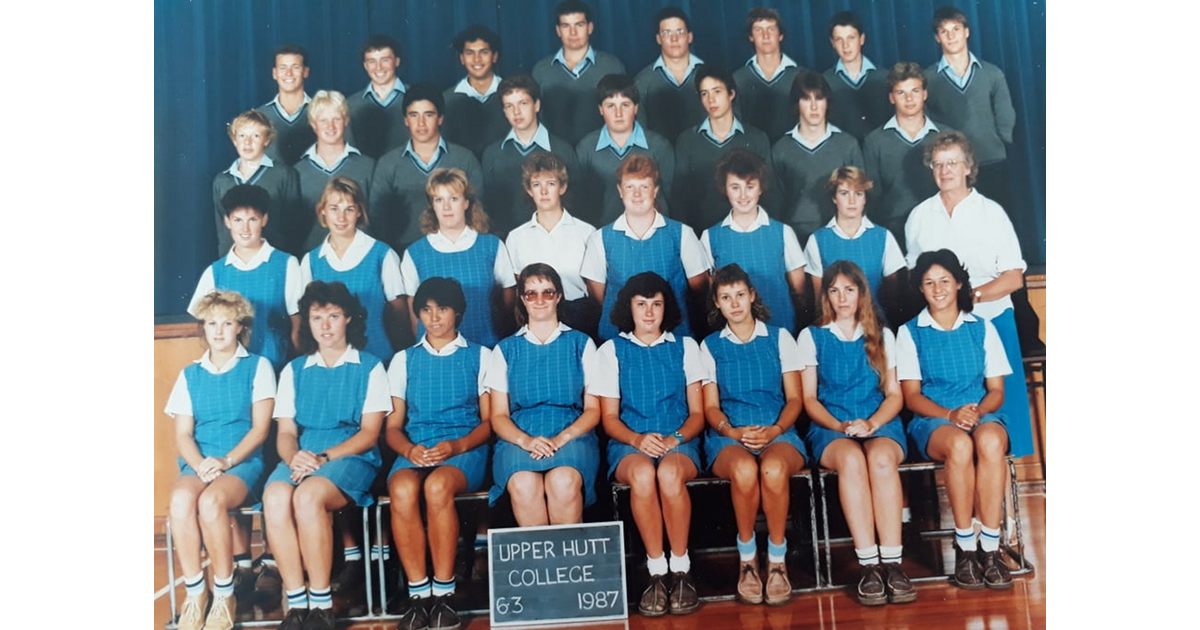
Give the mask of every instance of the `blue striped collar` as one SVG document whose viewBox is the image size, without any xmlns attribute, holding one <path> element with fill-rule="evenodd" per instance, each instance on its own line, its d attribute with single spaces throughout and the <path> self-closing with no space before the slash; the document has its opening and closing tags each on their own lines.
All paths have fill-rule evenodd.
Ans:
<svg viewBox="0 0 1200 630">
<path fill-rule="evenodd" d="M 966 76 L 960 77 L 944 56 L 938 61 L 937 70 L 938 73 L 943 73 L 960 88 L 965 88 L 973 75 L 975 69 L 981 66 L 979 61 L 974 54 L 968 51 L 969 59 Z"/>
<path fill-rule="evenodd" d="M 706 117 L 699 127 L 697 132 L 719 146 L 723 145 L 739 133 L 745 133 L 744 127 L 735 115 L 730 135 L 723 140 L 718 140 L 713 133 L 711 126 L 711 119 Z"/>
<path fill-rule="evenodd" d="M 270 157 L 264 154 L 260 162 L 259 166 L 249 178 L 243 179 L 239 170 L 240 164 L 240 158 L 235 159 L 231 165 L 226 171 L 240 184 L 246 183 L 252 180 L 256 180 L 258 175 L 266 168 L 273 168 L 273 161 Z"/>
<path fill-rule="evenodd" d="M 928 115 L 924 115 L 925 121 L 924 126 L 919 130 L 915 138 L 909 138 L 907 133 L 898 124 L 897 116 L 893 115 L 883 127 L 885 129 L 894 129 L 905 139 L 911 144 L 915 144 L 919 142 L 930 133 L 935 133 L 941 130 L 936 126 Z"/>
<path fill-rule="evenodd" d="M 639 122 L 635 120 L 632 132 L 624 148 L 620 148 L 616 146 L 615 142 L 609 134 L 607 126 L 602 126 L 598 140 L 595 149 L 598 152 L 606 148 L 611 147 L 615 153 L 623 157 L 634 145 L 649 151 L 648 143 L 643 129 Z"/>
<path fill-rule="evenodd" d="M 842 60 L 839 58 L 835 66 L 835 74 L 841 77 L 847 83 L 855 87 L 860 86 L 867 76 L 869 72 L 876 70 L 876 66 L 865 56 L 861 56 L 862 63 L 859 75 L 857 79 L 851 78 Z"/>
<path fill-rule="evenodd" d="M 502 79 L 499 75 L 493 74 L 491 83 L 486 91 L 482 93 L 478 91 L 471 85 L 468 76 L 459 81 L 454 90 L 455 93 L 463 94 L 480 102 L 486 102 L 490 96 L 496 93 L 499 84 Z"/>
<path fill-rule="evenodd" d="M 423 171 L 430 171 L 444 153 L 448 152 L 448 148 L 444 138 L 439 135 L 438 145 L 431 159 L 428 163 L 421 159 L 413 149 L 413 146 L 411 138 L 406 144 L 402 155 L 408 155 Z"/>
<path fill-rule="evenodd" d="M 551 151 L 550 137 L 548 131 L 545 126 L 538 123 L 536 130 L 530 145 L 523 145 L 517 137 L 515 130 L 510 128 L 509 132 L 501 143 L 502 147 L 511 141 L 515 144 L 518 149 L 523 152 L 528 151 L 531 147 L 535 145 L 547 151 Z"/>
<path fill-rule="evenodd" d="M 596 63 L 595 49 L 589 45 L 587 53 L 574 70 L 567 66 L 565 58 L 564 51 L 561 47 L 554 57 L 552 63 L 557 62 L 567 72 L 577 79 L 591 67 Z"/>
<path fill-rule="evenodd" d="M 407 89 L 399 77 L 395 77 L 392 88 L 384 99 L 380 100 L 378 96 L 375 92 L 371 83 L 369 83 L 363 93 L 363 97 L 383 107 L 389 107 L 398 97 L 402 98 Z"/>
<path fill-rule="evenodd" d="M 325 171 L 331 173 L 336 170 L 349 155 L 354 154 L 360 154 L 359 150 L 347 143 L 343 142 L 343 150 L 335 160 L 332 165 L 327 165 L 317 152 L 317 144 L 315 143 L 301 156 L 308 159 L 315 165 Z"/>
<path fill-rule="evenodd" d="M 661 53 L 651 68 L 656 69 L 663 69 L 663 73 L 668 80 L 677 87 L 682 84 L 677 82 L 673 74 L 666 66 L 663 56 L 662 57 Z M 689 61 L 684 76 L 685 83 L 687 78 L 691 76 L 696 66 L 705 62 L 689 51 Z"/>
</svg>

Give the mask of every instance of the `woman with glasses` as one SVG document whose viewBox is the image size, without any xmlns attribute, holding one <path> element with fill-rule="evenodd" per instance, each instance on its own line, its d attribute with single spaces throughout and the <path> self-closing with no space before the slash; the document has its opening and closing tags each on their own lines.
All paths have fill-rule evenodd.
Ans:
<svg viewBox="0 0 1200 630">
<path fill-rule="evenodd" d="M 600 421 L 599 399 L 585 392 L 595 373 L 596 348 L 590 337 L 560 322 L 563 287 L 559 274 L 548 264 L 534 262 L 521 271 L 516 283 L 520 298 L 515 314 L 521 327 L 515 334 L 500 341 L 492 353 L 485 380 L 490 396 L 492 429 L 498 437 L 493 456 L 493 486 L 488 499 L 492 503 L 508 492 L 514 515 L 520 527 L 581 522 L 583 508 L 596 500 L 595 481 L 599 466 L 598 440 L 593 430 Z"/>
</svg>

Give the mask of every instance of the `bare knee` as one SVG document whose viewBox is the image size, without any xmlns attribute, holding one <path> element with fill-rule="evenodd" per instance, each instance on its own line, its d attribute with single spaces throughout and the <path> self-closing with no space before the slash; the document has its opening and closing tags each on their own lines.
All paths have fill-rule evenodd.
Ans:
<svg viewBox="0 0 1200 630">
<path fill-rule="evenodd" d="M 783 460 L 776 458 L 764 458 L 760 463 L 759 467 L 762 486 L 773 491 L 777 491 L 786 490 L 787 485 L 790 474 L 789 468 Z"/>
<path fill-rule="evenodd" d="M 581 497 L 582 477 L 576 470 L 559 468 L 548 472 L 545 479 L 547 499 L 555 503 L 563 503 L 578 501 Z"/>
<path fill-rule="evenodd" d="M 730 483 L 737 490 L 741 492 L 747 492 L 758 486 L 759 480 L 759 468 L 757 460 L 750 458 L 737 461 L 731 468 L 730 473 Z"/>
<path fill-rule="evenodd" d="M 292 498 L 292 508 L 298 520 L 305 521 L 321 516 L 326 512 L 323 499 L 313 486 L 306 484 L 301 484 L 294 492 Z"/>
<path fill-rule="evenodd" d="M 171 494 L 169 506 L 169 513 L 172 519 L 178 520 L 183 519 L 194 519 L 196 515 L 197 503 L 197 496 L 195 492 L 188 488 L 176 488 Z"/>
<path fill-rule="evenodd" d="M 976 435 L 974 439 L 974 445 L 979 458 L 991 462 L 1004 458 L 1007 450 L 1008 442 L 1006 433 L 1000 428 L 992 429 L 987 425 L 983 425 L 976 430 Z"/>
<path fill-rule="evenodd" d="M 956 434 L 947 441 L 946 450 L 946 465 L 953 467 L 962 467 L 969 466 L 974 462 L 975 450 L 973 441 L 966 433 L 956 432 Z"/>
<path fill-rule="evenodd" d="M 448 506 L 452 506 L 455 496 L 455 485 L 449 475 L 433 473 L 425 480 L 424 487 L 424 491 L 427 507 L 432 508 L 437 507 L 443 509 Z"/>
<path fill-rule="evenodd" d="M 263 518 L 269 522 L 287 522 L 291 520 L 293 487 L 289 484 L 282 482 L 274 482 L 267 486 L 263 498 Z"/>
<path fill-rule="evenodd" d="M 215 491 L 211 486 L 205 491 L 201 493 L 197 502 L 197 510 L 200 520 L 206 523 L 214 523 L 224 518 L 227 512 L 226 498 L 222 493 Z"/>
<path fill-rule="evenodd" d="M 507 485 L 507 489 L 513 502 L 519 505 L 532 505 L 544 500 L 545 493 L 542 476 L 534 473 L 512 475 Z"/>
<path fill-rule="evenodd" d="M 389 495 L 391 504 L 390 511 L 397 516 L 406 516 L 419 508 L 418 478 L 410 471 L 401 470 L 392 475 L 388 483 Z"/>
<path fill-rule="evenodd" d="M 657 489 L 657 478 L 654 466 L 648 462 L 641 462 L 631 466 L 629 472 L 629 483 L 632 493 L 638 495 L 650 495 L 656 493 Z"/>
<path fill-rule="evenodd" d="M 685 485 L 689 478 L 685 472 L 684 467 L 676 462 L 668 462 L 661 463 L 657 470 L 657 479 L 660 491 L 669 496 L 676 496 L 686 491 Z"/>
</svg>

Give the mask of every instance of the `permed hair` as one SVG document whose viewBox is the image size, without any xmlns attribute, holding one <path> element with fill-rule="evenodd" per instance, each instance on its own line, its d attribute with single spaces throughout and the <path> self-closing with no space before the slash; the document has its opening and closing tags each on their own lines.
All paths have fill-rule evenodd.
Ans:
<svg viewBox="0 0 1200 630">
<path fill-rule="evenodd" d="M 429 177 L 425 189 L 429 203 L 420 216 L 420 228 L 424 234 L 433 234 L 439 232 L 439 223 L 433 207 L 433 200 L 437 187 L 446 187 L 463 197 L 468 203 L 465 213 L 466 224 L 480 234 L 489 232 L 489 218 L 485 212 L 482 203 L 463 170 L 456 168 L 440 168 L 434 170 Z"/>
<path fill-rule="evenodd" d="M 736 263 L 732 263 L 720 268 L 714 274 L 709 289 L 709 308 L 707 319 L 711 329 L 718 330 L 724 327 L 727 323 L 718 306 L 718 290 L 722 287 L 730 286 L 739 283 L 745 284 L 752 296 L 751 313 L 756 320 L 766 322 L 770 320 L 770 312 L 768 308 L 760 299 L 747 273 Z"/>
<path fill-rule="evenodd" d="M 242 326 L 237 341 L 244 347 L 249 346 L 254 317 L 254 309 L 250 301 L 236 291 L 222 290 L 213 290 L 202 297 L 195 307 L 196 318 L 199 324 L 201 345 L 206 350 L 210 349 L 204 331 L 204 322 L 211 313 L 216 310 L 222 310 Z"/>
<path fill-rule="evenodd" d="M 343 282 L 326 282 L 315 280 L 309 283 L 299 301 L 300 326 L 299 333 L 299 350 L 301 354 L 306 355 L 316 352 L 319 346 L 313 334 L 309 321 L 310 310 L 315 306 L 336 306 L 342 309 L 348 320 L 346 331 L 347 343 L 359 350 L 365 347 L 367 342 L 366 329 L 366 311 L 357 297 L 352 294 Z"/>
</svg>

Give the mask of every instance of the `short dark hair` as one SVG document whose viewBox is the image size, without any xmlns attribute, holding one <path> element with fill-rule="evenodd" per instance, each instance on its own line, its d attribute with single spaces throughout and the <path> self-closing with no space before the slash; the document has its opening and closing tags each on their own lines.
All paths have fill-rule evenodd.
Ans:
<svg viewBox="0 0 1200 630">
<path fill-rule="evenodd" d="M 941 266 L 951 274 L 955 281 L 961 283 L 961 288 L 956 294 L 957 305 L 960 311 L 969 312 L 973 311 L 973 291 L 968 272 L 951 249 L 943 249 L 923 252 L 918 256 L 910 277 L 913 288 L 919 293 L 923 282 L 924 275 L 935 265 Z"/>
<path fill-rule="evenodd" d="M 242 208 L 249 208 L 264 216 L 268 215 L 268 209 L 271 201 L 269 192 L 261 186 L 250 184 L 238 184 L 227 191 L 221 198 L 221 205 L 225 216 L 229 216 L 233 211 Z"/>
<path fill-rule="evenodd" d="M 924 90 L 927 79 L 921 66 L 915 62 L 907 61 L 902 61 L 895 64 L 889 71 L 886 78 L 887 85 L 889 93 L 900 83 L 910 79 L 919 79 Z"/>
<path fill-rule="evenodd" d="M 736 83 L 731 72 L 724 67 L 713 64 L 701 64 L 696 67 L 694 85 L 697 95 L 700 94 L 702 81 L 709 78 L 717 80 L 723 83 L 727 90 L 734 93 L 733 98 L 736 99 Z"/>
<path fill-rule="evenodd" d="M 402 110 L 406 114 L 409 107 L 414 103 L 422 100 L 431 102 L 440 116 L 444 115 L 445 103 L 442 91 L 438 89 L 433 85 L 429 83 L 412 84 L 405 93 L 402 103 Z"/>
<path fill-rule="evenodd" d="M 737 263 L 730 263 L 714 272 L 709 288 L 708 312 L 707 319 L 711 329 L 717 330 L 726 325 L 726 321 L 717 304 L 718 290 L 722 287 L 744 282 L 748 289 L 755 292 L 755 298 L 751 304 L 751 314 L 756 320 L 766 322 L 770 319 L 770 311 L 757 292 L 748 275 Z"/>
<path fill-rule="evenodd" d="M 527 92 L 534 101 L 540 101 L 540 88 L 537 82 L 531 75 L 525 74 L 516 74 L 502 79 L 497 89 L 498 98 L 502 99 L 510 93 L 519 90 Z"/>
<path fill-rule="evenodd" d="M 965 28 L 970 28 L 969 21 L 963 12 L 957 8 L 952 6 L 944 6 L 935 10 L 931 26 L 933 34 L 937 36 L 940 26 L 945 22 L 950 21 L 959 23 Z"/>
<path fill-rule="evenodd" d="M 295 44 L 284 44 L 275 49 L 272 59 L 275 60 L 281 55 L 297 55 L 301 57 L 303 65 L 307 68 L 307 52 L 302 46 Z"/>
<path fill-rule="evenodd" d="M 525 325 L 528 321 L 528 314 L 522 296 L 526 284 L 530 279 L 541 278 L 550 281 L 561 298 L 558 303 L 556 310 L 557 316 L 561 323 L 564 313 L 565 298 L 562 298 L 564 290 L 561 278 L 557 271 L 549 264 L 538 262 L 527 265 L 520 273 L 517 278 L 516 289 L 517 297 L 514 309 L 515 318 L 518 325 Z"/>
<path fill-rule="evenodd" d="M 664 310 L 661 331 L 666 332 L 675 329 L 682 321 L 682 313 L 675 295 L 668 282 L 658 274 L 651 271 L 645 271 L 632 276 L 618 292 L 610 319 L 619 331 L 629 333 L 635 329 L 631 306 L 632 300 L 637 296 L 649 298 L 662 294 L 664 301 Z"/>
<path fill-rule="evenodd" d="M 366 54 L 370 52 L 387 48 L 398 58 L 402 57 L 399 42 L 391 36 L 383 34 L 372 34 L 364 43 L 360 48 L 360 58 L 364 58 Z"/>
<path fill-rule="evenodd" d="M 309 283 L 299 301 L 300 324 L 299 335 L 299 352 L 305 355 L 311 354 L 318 349 L 318 344 L 313 335 L 309 322 L 309 312 L 313 306 L 339 306 L 349 319 L 346 331 L 346 337 L 349 344 L 357 349 L 364 349 L 367 343 L 366 322 L 367 312 L 357 297 L 350 292 L 343 282 L 326 282 L 315 280 Z"/>
<path fill-rule="evenodd" d="M 753 26 L 755 22 L 766 20 L 775 22 L 781 36 L 786 36 L 786 31 L 781 17 L 778 11 L 774 8 L 762 7 L 753 7 L 747 15 L 744 30 L 745 37 L 751 37 L 753 34 Z"/>
<path fill-rule="evenodd" d="M 832 16 L 829 22 L 829 30 L 831 37 L 833 29 L 839 26 L 849 26 L 855 29 L 861 35 L 866 34 L 863 28 L 861 19 L 855 13 L 848 11 L 840 11 Z"/>
<path fill-rule="evenodd" d="M 789 95 L 793 108 L 802 98 L 811 93 L 815 93 L 819 99 L 830 100 L 832 91 L 830 85 L 821 73 L 806 71 L 798 74 L 793 81 Z"/>
<path fill-rule="evenodd" d="M 596 87 L 596 105 L 602 105 L 604 100 L 616 96 L 624 96 L 628 98 L 636 105 L 640 103 L 640 94 L 631 76 L 627 74 L 609 74 L 601 78 Z"/>
<path fill-rule="evenodd" d="M 683 21 L 686 29 L 690 31 L 690 20 L 687 14 L 681 8 L 673 6 L 667 6 L 657 12 L 653 18 L 654 30 L 656 36 L 661 28 L 661 22 L 668 19 L 675 18 Z"/>
<path fill-rule="evenodd" d="M 593 22 L 593 16 L 592 9 L 585 3 L 579 0 L 564 0 L 555 7 L 555 17 L 554 24 L 557 26 L 562 16 L 576 13 L 582 13 L 588 23 Z"/>
<path fill-rule="evenodd" d="M 453 40 L 453 46 L 461 55 L 464 50 L 467 43 L 479 40 L 484 40 L 492 52 L 498 54 L 501 52 L 501 40 L 499 35 L 494 31 L 486 26 L 479 24 L 473 24 L 458 33 Z"/>
<path fill-rule="evenodd" d="M 744 180 L 758 180 L 761 191 L 765 192 L 770 184 L 765 160 L 755 152 L 742 148 L 734 148 L 724 155 L 714 168 L 714 184 L 719 195 L 725 196 L 726 183 L 729 175 L 733 175 Z"/>
<path fill-rule="evenodd" d="M 429 302 L 433 302 L 439 306 L 451 308 L 456 312 L 455 325 L 456 329 L 461 325 L 467 306 L 464 293 L 459 282 L 455 279 L 443 277 L 430 277 L 421 282 L 412 300 L 413 310 L 418 316 L 420 312 Z"/>
</svg>

